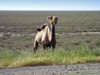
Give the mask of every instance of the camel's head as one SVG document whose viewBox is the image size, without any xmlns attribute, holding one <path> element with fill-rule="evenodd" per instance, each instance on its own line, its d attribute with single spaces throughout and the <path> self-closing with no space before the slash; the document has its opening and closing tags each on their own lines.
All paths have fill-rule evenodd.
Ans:
<svg viewBox="0 0 100 75">
<path fill-rule="evenodd" d="M 40 31 L 44 29 L 47 25 L 48 24 L 44 24 L 40 27 L 42 28 L 37 28 L 37 31 Z"/>
<path fill-rule="evenodd" d="M 48 16 L 48 20 L 50 24 L 55 25 L 56 25 L 58 20 L 58 16 Z"/>
</svg>

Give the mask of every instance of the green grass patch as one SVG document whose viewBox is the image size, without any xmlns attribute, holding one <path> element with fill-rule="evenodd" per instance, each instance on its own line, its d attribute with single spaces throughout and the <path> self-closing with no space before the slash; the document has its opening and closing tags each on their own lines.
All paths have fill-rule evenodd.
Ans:
<svg viewBox="0 0 100 75">
<path fill-rule="evenodd" d="M 30 52 L 26 50 L 25 51 L 21 50 L 22 51 L 17 51 L 15 50 L 11 52 L 10 50 L 6 50 L 6 49 L 1 51 L 0 54 L 0 68 L 9 68 L 16 67 L 29 66 L 44 65 L 57 65 L 66 64 L 70 64 L 85 63 L 89 63 L 100 62 L 100 50 L 89 50 L 86 48 L 82 48 L 80 51 L 79 49 L 68 51 L 62 48 L 57 48 L 59 49 L 55 49 L 53 52 L 52 49 L 45 50 L 45 51 L 41 49 L 36 52 L 38 53 L 34 54 L 32 53 L 34 52 Z"/>
</svg>

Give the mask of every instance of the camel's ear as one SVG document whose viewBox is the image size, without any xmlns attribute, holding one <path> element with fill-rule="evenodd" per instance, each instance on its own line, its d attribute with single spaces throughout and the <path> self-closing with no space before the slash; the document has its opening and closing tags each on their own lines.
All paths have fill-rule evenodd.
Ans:
<svg viewBox="0 0 100 75">
<path fill-rule="evenodd" d="M 41 31 L 41 29 L 39 28 L 37 28 L 37 31 Z"/>
<path fill-rule="evenodd" d="M 48 16 L 47 18 L 48 20 L 52 20 L 53 16 Z"/>
</svg>

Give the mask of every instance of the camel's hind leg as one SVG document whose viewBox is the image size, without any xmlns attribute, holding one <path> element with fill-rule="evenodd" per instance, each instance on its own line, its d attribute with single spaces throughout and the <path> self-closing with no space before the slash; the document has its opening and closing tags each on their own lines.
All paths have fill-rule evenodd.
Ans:
<svg viewBox="0 0 100 75">
<path fill-rule="evenodd" d="M 34 52 L 35 54 L 38 47 L 38 42 L 36 40 L 34 43 Z"/>
<path fill-rule="evenodd" d="M 43 47 L 44 51 L 46 48 L 46 46 L 44 44 Z"/>
<path fill-rule="evenodd" d="M 48 44 L 44 44 L 43 47 L 44 51 L 46 49 L 47 50 L 49 50 L 47 49 L 51 47 L 51 44 L 49 42 Z"/>
</svg>

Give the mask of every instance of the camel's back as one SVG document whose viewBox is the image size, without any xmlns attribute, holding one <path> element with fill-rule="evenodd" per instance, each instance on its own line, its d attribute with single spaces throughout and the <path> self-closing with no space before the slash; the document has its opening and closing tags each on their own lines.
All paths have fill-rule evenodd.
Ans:
<svg viewBox="0 0 100 75">
<path fill-rule="evenodd" d="M 46 28 L 37 33 L 35 40 L 39 43 L 42 44 L 44 41 L 46 43 L 51 41 L 51 31 L 50 33 L 51 30 L 49 26 L 48 25 L 45 27 Z"/>
</svg>

